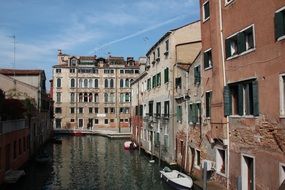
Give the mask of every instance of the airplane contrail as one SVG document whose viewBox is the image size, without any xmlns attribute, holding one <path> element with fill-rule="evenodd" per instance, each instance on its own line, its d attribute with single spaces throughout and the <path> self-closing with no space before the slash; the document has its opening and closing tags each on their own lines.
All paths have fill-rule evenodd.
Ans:
<svg viewBox="0 0 285 190">
<path fill-rule="evenodd" d="M 142 34 L 158 28 L 162 26 L 166 25 L 175 21 L 183 18 L 188 15 L 184 14 L 186 15 L 181 15 L 168 20 L 158 24 L 152 26 L 139 31 L 129 35 L 123 37 L 109 42 L 102 45 L 96 48 L 89 53 L 92 54 L 97 51 L 103 48 L 119 42 L 135 37 Z"/>
</svg>

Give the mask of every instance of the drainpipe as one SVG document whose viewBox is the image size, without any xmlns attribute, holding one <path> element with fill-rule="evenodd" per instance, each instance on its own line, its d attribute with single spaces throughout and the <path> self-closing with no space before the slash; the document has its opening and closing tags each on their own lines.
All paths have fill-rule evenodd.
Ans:
<svg viewBox="0 0 285 190">
<path fill-rule="evenodd" d="M 224 40 L 223 31 L 222 14 L 222 4 L 221 0 L 219 0 L 219 21 L 220 37 L 220 41 L 222 57 L 222 61 L 223 77 L 223 82 L 225 87 L 227 85 L 226 82 L 225 63 L 224 47 L 223 38 Z M 229 189 L 229 160 L 230 156 L 229 145 L 229 116 L 226 116 L 226 121 L 227 139 L 227 189 Z"/>
<path fill-rule="evenodd" d="M 175 111 L 174 111 L 175 109 L 174 104 L 175 100 L 174 95 L 174 88 L 175 84 L 174 81 L 175 77 L 174 76 L 174 72 L 176 65 L 176 58 L 175 60 L 175 64 L 173 65 L 172 74 L 173 75 L 172 78 L 172 133 L 173 147 L 175 151 L 174 153 L 175 155 L 175 159 L 177 162 L 176 147 L 176 137 L 174 133 L 175 129 L 174 131 L 174 128 Z"/>
</svg>

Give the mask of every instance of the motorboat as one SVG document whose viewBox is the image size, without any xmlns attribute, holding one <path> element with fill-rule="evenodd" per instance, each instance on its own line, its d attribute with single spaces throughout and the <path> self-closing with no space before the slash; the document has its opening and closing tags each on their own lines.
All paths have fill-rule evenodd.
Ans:
<svg viewBox="0 0 285 190">
<path fill-rule="evenodd" d="M 11 184 L 15 183 L 23 176 L 25 176 L 25 171 L 23 170 L 9 170 L 5 172 L 5 176 L 4 179 L 5 183 L 7 183 Z"/>
<path fill-rule="evenodd" d="M 191 189 L 193 185 L 193 181 L 192 178 L 183 173 L 176 170 L 172 170 L 168 167 L 165 167 L 164 169 L 160 171 L 160 177 L 166 181 L 169 185 L 176 189 L 181 190 Z"/>
<path fill-rule="evenodd" d="M 52 160 L 49 154 L 45 153 L 42 153 L 40 154 L 35 157 L 35 161 L 38 163 L 47 163 L 51 161 Z"/>
<path fill-rule="evenodd" d="M 53 137 L 52 139 L 51 137 L 51 142 L 54 144 L 62 144 L 62 139 L 58 137 Z"/>
<path fill-rule="evenodd" d="M 124 149 L 129 150 L 133 150 L 137 148 L 137 145 L 132 141 L 125 141 L 124 144 Z"/>
</svg>

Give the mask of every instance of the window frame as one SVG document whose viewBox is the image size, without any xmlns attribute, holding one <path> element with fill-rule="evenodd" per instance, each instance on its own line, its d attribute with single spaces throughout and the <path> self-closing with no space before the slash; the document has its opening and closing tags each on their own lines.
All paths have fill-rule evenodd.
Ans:
<svg viewBox="0 0 285 190">
<path fill-rule="evenodd" d="M 226 6 L 234 2 L 234 0 L 225 0 L 225 6 Z"/>
<path fill-rule="evenodd" d="M 203 52 L 203 59 L 204 57 L 203 62 L 203 66 L 205 71 L 208 70 L 212 69 L 213 65 L 212 50 L 212 48 L 210 48 L 206 50 Z M 209 66 L 205 67 L 205 54 L 209 54 L 210 51 L 211 55 L 211 59 L 208 60 L 208 65 Z"/>
<path fill-rule="evenodd" d="M 277 38 L 276 35 L 276 22 L 275 18 L 277 13 L 283 12 L 283 22 L 285 22 L 285 6 L 284 6 L 279 9 L 275 11 L 274 18 L 274 26 L 275 38 L 276 42 L 280 41 L 285 39 L 285 28 L 283 28 L 284 32 L 283 30 L 283 35 Z"/>
<path fill-rule="evenodd" d="M 208 119 L 212 118 L 211 117 L 211 109 L 212 95 L 212 90 L 208 90 L 210 91 L 206 91 L 205 94 L 205 117 Z M 207 94 L 210 94 L 209 109 L 209 114 L 207 114 Z"/>
<path fill-rule="evenodd" d="M 200 170 L 201 166 L 201 150 L 195 148 L 194 151 L 195 151 L 194 160 L 194 166 L 195 168 Z M 200 164 L 197 164 L 198 159 L 197 156 L 197 152 L 199 152 L 199 160 Z"/>
<path fill-rule="evenodd" d="M 216 147 L 215 150 L 216 156 L 215 154 L 216 164 L 216 169 L 215 169 L 217 174 L 222 176 L 227 177 L 227 166 L 228 168 L 227 159 L 227 155 L 228 157 L 226 149 L 221 147 Z M 222 173 L 220 169 L 218 171 L 218 167 L 221 166 L 220 163 L 220 158 L 223 160 L 223 158 L 222 159 L 220 153 L 219 151 L 224 151 L 224 173 Z M 220 156 L 219 158 L 218 156 L 219 156 Z"/>
<path fill-rule="evenodd" d="M 280 100 L 279 106 L 280 104 L 280 116 L 281 118 L 285 118 L 285 73 L 283 73 L 279 75 L 279 92 L 280 98 L 279 102 Z"/>
<path fill-rule="evenodd" d="M 210 18 L 210 1 L 208 0 L 204 2 L 202 6 L 202 13 L 203 19 L 203 23 L 209 20 Z M 209 10 L 209 15 L 206 19 L 205 16 L 205 5 L 208 4 L 209 8 L 208 12 Z"/>
</svg>

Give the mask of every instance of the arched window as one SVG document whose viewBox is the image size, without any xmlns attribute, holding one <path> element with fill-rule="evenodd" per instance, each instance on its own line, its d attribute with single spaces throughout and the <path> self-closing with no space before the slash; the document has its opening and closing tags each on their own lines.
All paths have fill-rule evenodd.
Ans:
<svg viewBox="0 0 285 190">
<path fill-rule="evenodd" d="M 105 88 L 108 88 L 108 79 L 105 79 Z"/>
<path fill-rule="evenodd" d="M 96 84 L 94 84 L 96 89 L 97 87 L 98 89 L 98 78 L 97 80 L 96 78 L 94 83 Z"/>
<path fill-rule="evenodd" d="M 114 88 L 114 79 L 110 79 L 110 88 Z"/>
<path fill-rule="evenodd" d="M 129 79 L 126 79 L 125 82 L 125 86 L 128 87 L 129 87 Z"/>
<path fill-rule="evenodd" d="M 79 79 L 79 88 L 82 88 L 83 87 L 82 83 L 83 85 L 83 80 L 81 79 Z"/>
<path fill-rule="evenodd" d="M 88 102 L 88 94 L 86 93 L 84 93 L 84 102 Z"/>
<path fill-rule="evenodd" d="M 108 102 L 108 93 L 104 93 L 104 101 L 107 102 Z"/>
<path fill-rule="evenodd" d="M 94 101 L 97 102 L 99 101 L 99 97 L 98 93 L 95 93 L 95 96 Z"/>
<path fill-rule="evenodd" d="M 133 79 L 131 79 L 130 82 L 130 84 L 135 80 Z"/>
<path fill-rule="evenodd" d="M 81 93 L 79 93 L 79 102 L 82 102 L 83 98 L 83 94 Z"/>
<path fill-rule="evenodd" d="M 88 86 L 88 80 L 86 79 L 84 79 L 84 88 L 87 88 Z"/>
<path fill-rule="evenodd" d="M 75 79 L 72 78 L 71 81 L 71 85 L 70 83 L 71 88 L 74 88 L 75 86 Z"/>
<path fill-rule="evenodd" d="M 89 93 L 89 102 L 92 102 L 93 100 L 93 94 L 91 93 Z"/>
<path fill-rule="evenodd" d="M 57 78 L 57 87 L 60 88 L 61 86 L 61 78 Z"/>
<path fill-rule="evenodd" d="M 89 79 L 89 88 L 92 88 L 93 86 L 93 79 Z"/>
<path fill-rule="evenodd" d="M 112 103 L 116 102 L 114 100 L 114 93 L 110 93 L 110 102 Z"/>
<path fill-rule="evenodd" d="M 123 88 L 124 87 L 124 83 L 123 79 L 120 79 L 120 88 Z"/>
</svg>

